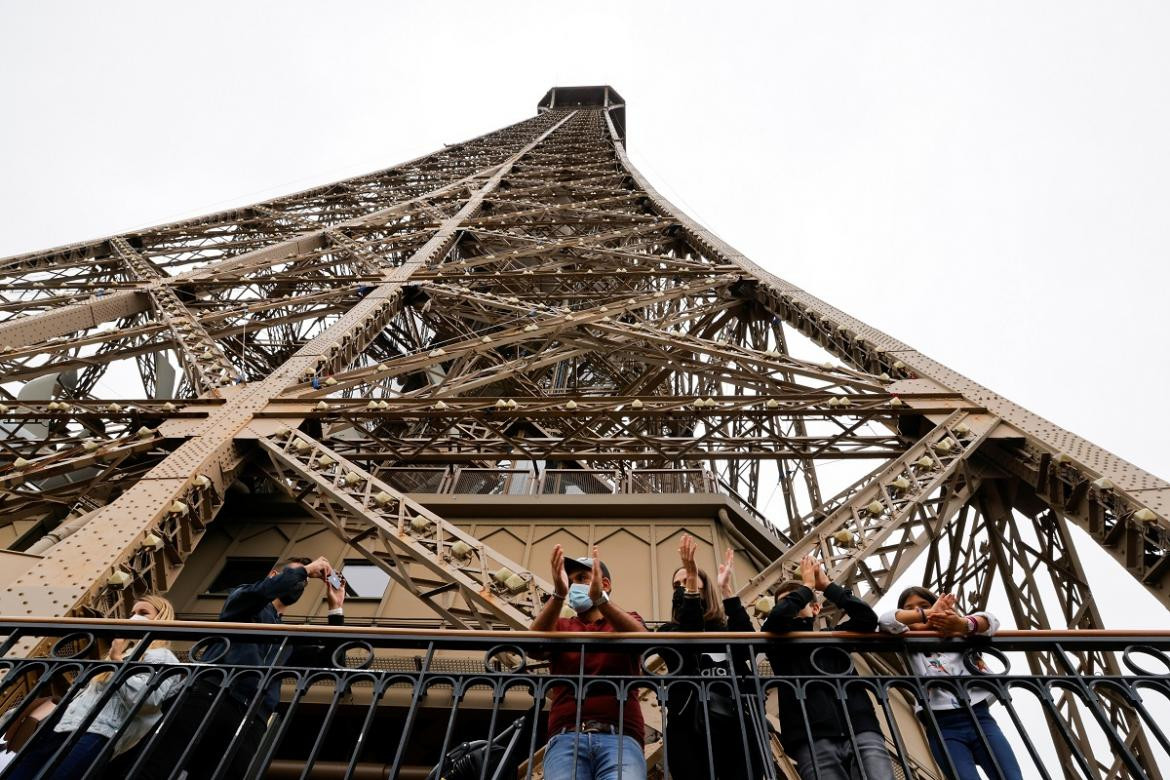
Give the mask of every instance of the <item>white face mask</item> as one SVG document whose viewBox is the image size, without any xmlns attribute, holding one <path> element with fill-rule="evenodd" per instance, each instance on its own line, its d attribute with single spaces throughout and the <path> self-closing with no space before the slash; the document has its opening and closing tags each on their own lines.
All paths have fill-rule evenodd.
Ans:
<svg viewBox="0 0 1170 780">
<path fill-rule="evenodd" d="M 147 621 L 151 619 L 148 616 L 140 614 L 134 614 L 129 617 L 129 620 L 136 621 Z"/>
</svg>

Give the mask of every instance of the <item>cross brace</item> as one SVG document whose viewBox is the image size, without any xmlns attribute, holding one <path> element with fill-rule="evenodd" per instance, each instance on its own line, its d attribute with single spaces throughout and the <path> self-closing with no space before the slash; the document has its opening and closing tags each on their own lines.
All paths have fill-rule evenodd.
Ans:
<svg viewBox="0 0 1170 780">
<path fill-rule="evenodd" d="M 542 606 L 542 598 L 553 593 L 550 585 L 499 553 L 332 450 L 301 432 L 290 431 L 258 440 L 270 458 L 270 474 L 277 484 L 312 514 L 325 522 L 335 533 L 443 617 L 454 628 L 492 628 L 501 623 L 512 628 L 527 628 Z M 407 569 L 420 570 L 435 578 L 440 586 L 434 590 L 419 588 L 418 576 Z M 463 599 L 462 610 L 450 602 L 456 593 Z"/>
</svg>

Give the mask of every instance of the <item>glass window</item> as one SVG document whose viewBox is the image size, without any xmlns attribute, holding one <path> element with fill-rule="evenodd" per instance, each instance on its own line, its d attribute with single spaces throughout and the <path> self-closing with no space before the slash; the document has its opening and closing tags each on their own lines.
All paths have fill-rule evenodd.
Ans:
<svg viewBox="0 0 1170 780">
<path fill-rule="evenodd" d="M 345 560 L 342 573 L 346 581 L 346 596 L 353 598 L 381 598 L 385 592 L 390 579 L 389 575 L 377 566 L 365 560 Z"/>
</svg>

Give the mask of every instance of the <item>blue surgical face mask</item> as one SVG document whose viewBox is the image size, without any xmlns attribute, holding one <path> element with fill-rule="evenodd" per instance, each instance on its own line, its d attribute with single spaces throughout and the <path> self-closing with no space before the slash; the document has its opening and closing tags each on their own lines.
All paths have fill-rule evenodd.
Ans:
<svg viewBox="0 0 1170 780">
<path fill-rule="evenodd" d="M 587 611 L 593 607 L 593 602 L 589 595 L 590 585 L 577 583 L 570 586 L 567 601 L 569 606 L 578 613 L 582 613 Z"/>
</svg>

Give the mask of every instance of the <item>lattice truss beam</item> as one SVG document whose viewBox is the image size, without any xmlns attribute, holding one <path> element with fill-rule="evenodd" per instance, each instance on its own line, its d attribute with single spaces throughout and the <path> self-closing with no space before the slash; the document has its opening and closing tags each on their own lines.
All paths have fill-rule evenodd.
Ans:
<svg viewBox="0 0 1170 780">
<path fill-rule="evenodd" d="M 720 489 L 788 533 L 794 547 L 744 591 L 763 595 L 803 551 L 820 550 L 836 576 L 875 600 L 964 515 L 988 465 L 1012 474 L 1037 501 L 1084 527 L 1158 597 L 1166 601 L 1168 485 L 1026 412 L 759 268 L 662 199 L 630 164 L 605 108 L 557 110 L 388 170 L 222 214 L 0 261 L 0 363 L 5 439 L 0 455 L 0 504 L 29 526 L 18 536 L 45 555 L 46 578 L 71 569 L 62 586 L 26 574 L 12 591 L 16 611 L 103 612 L 117 605 L 104 583 L 117 570 L 148 581 L 130 562 L 192 490 L 218 498 L 254 454 L 276 480 L 307 479 L 301 468 L 273 454 L 271 432 L 289 424 L 372 480 L 410 466 L 602 469 L 701 468 L 712 471 Z M 70 561 L 78 549 L 109 550 L 86 559 L 102 575 L 80 579 Z M 458 615 L 466 624 L 503 619 L 473 599 Z M 308 480 L 295 493 L 308 506 L 322 502 L 320 481 Z M 172 574 L 186 556 L 180 544 L 168 552 Z"/>
<path fill-rule="evenodd" d="M 281 489 L 298 500 L 342 539 L 430 607 L 450 625 L 461 628 L 526 628 L 541 608 L 542 598 L 553 592 L 549 584 L 376 477 L 304 433 L 289 430 L 259 441 L 269 458 L 264 469 Z"/>
<path fill-rule="evenodd" d="M 384 171 L 211 216 L 0 261 L 0 523 L 14 547 L 43 556 L 0 595 L 7 614 L 119 614 L 143 588 L 166 589 L 224 502 L 225 490 L 250 464 L 452 625 L 526 626 L 548 585 L 393 487 L 404 469 L 574 469 L 604 482 L 643 469 L 703 469 L 758 522 L 783 529 L 787 551 L 742 589 L 744 598 L 765 597 L 805 553 L 818 552 L 835 578 L 876 603 L 924 553 L 928 583 L 962 592 L 971 607 L 985 604 L 996 586 L 1008 589 L 1019 626 L 1101 627 L 1101 617 L 1069 539 L 1067 521 L 1081 526 L 1161 601 L 1170 605 L 1170 485 L 990 392 L 758 267 L 663 199 L 629 162 L 609 105 L 556 110 Z M 1127 739 L 1116 751 L 1123 765 L 1149 767 L 1150 755 L 1136 710 L 1107 696 L 1089 711 L 1067 696 L 1048 711 L 1055 734 L 1084 746 L 1092 718 L 1117 724 Z M 1061 615 L 1051 618 L 1035 584 L 1041 569 L 1050 573 Z M 1114 658 L 1075 659 L 1083 670 L 1116 671 Z M 1015 507 L 1033 528 L 1036 544 L 1021 541 Z M 1106 777 L 1121 766 L 1102 759 L 1084 773 Z"/>
</svg>

